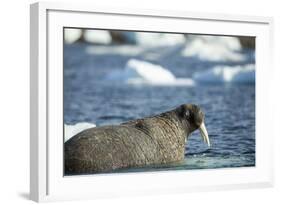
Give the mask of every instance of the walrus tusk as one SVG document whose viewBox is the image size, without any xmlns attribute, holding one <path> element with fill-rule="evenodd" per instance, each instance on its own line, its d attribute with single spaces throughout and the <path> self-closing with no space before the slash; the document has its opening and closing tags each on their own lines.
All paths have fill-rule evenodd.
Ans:
<svg viewBox="0 0 281 205">
<path fill-rule="evenodd" d="M 199 128 L 201 136 L 202 137 L 204 142 L 208 144 L 209 148 L 210 147 L 210 143 L 208 133 L 205 126 L 204 122 L 203 121 Z"/>
</svg>

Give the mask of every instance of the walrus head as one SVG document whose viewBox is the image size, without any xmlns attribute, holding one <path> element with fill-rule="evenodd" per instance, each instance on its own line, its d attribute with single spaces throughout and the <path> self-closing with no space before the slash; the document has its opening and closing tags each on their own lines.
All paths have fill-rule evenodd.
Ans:
<svg viewBox="0 0 281 205">
<path fill-rule="evenodd" d="M 210 142 L 208 134 L 204 121 L 205 119 L 204 114 L 199 106 L 192 104 L 184 104 L 182 105 L 176 109 L 176 111 L 178 115 L 188 127 L 190 132 L 192 132 L 198 129 L 199 129 L 201 136 L 204 142 L 208 144 L 209 148 L 210 146 Z"/>
</svg>

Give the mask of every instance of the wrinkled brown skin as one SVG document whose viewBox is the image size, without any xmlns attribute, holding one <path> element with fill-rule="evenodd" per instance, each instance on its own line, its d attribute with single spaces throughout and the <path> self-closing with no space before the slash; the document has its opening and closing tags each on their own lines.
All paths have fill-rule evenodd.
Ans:
<svg viewBox="0 0 281 205">
<path fill-rule="evenodd" d="M 169 163 L 180 161 L 184 159 L 185 143 L 187 136 L 199 127 L 193 122 L 189 122 L 194 119 L 185 116 L 186 110 L 195 105 L 183 105 L 173 110 L 154 116 L 127 122 L 119 125 L 111 126 L 105 126 L 88 129 L 77 134 L 65 143 L 64 150 L 65 174 L 84 174 L 105 172 L 109 172 L 116 169 L 132 167 L 143 167 L 147 165 L 153 165 Z M 202 119 L 204 115 L 197 106 L 194 107 L 202 113 Z"/>
</svg>

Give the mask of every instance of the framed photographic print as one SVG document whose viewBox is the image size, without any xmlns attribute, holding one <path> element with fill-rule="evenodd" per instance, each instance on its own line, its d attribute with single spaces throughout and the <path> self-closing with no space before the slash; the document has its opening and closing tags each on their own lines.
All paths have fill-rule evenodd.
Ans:
<svg viewBox="0 0 281 205">
<path fill-rule="evenodd" d="M 149 194 L 272 186 L 273 180 L 271 116 L 267 109 L 269 105 L 267 96 L 270 87 L 272 38 L 272 19 L 268 17 L 236 16 L 216 14 L 128 9 L 97 8 L 93 5 L 82 5 L 54 3 L 37 3 L 31 5 L 31 147 L 30 196 L 32 200 L 39 201 L 64 200 Z"/>
</svg>

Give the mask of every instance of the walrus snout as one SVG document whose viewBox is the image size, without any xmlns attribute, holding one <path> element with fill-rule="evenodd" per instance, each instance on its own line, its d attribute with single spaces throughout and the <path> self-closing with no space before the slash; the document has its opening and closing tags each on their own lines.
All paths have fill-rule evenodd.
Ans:
<svg viewBox="0 0 281 205">
<path fill-rule="evenodd" d="M 192 104 L 182 104 L 177 110 L 179 116 L 185 119 L 189 127 L 191 132 L 195 131 L 195 130 L 199 129 L 201 136 L 204 142 L 207 143 L 210 148 L 210 142 L 207 130 L 205 124 L 205 117 L 203 112 L 199 106 Z"/>
</svg>

